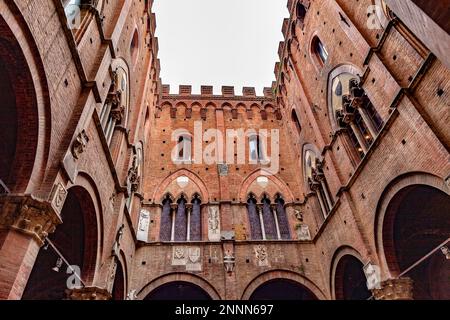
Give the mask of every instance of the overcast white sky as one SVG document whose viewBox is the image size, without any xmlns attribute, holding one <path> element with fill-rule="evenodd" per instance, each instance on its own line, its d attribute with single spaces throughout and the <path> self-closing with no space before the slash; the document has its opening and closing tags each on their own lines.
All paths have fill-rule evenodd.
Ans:
<svg viewBox="0 0 450 320">
<path fill-rule="evenodd" d="M 287 6 L 287 0 L 155 0 L 153 9 L 156 14 L 157 29 L 156 33 L 159 39 L 159 57 L 161 61 L 161 75 L 163 83 L 171 85 L 171 92 L 178 92 L 178 85 L 183 84 L 193 85 L 193 93 L 200 93 L 200 85 L 213 85 L 216 94 L 220 94 L 222 85 L 234 85 L 236 94 L 241 94 L 241 87 L 246 86 L 255 86 L 258 94 L 262 94 L 262 87 L 270 87 L 275 77 L 273 72 L 275 64 L 278 60 L 278 43 L 284 39 L 281 31 L 283 18 L 288 16 Z"/>
</svg>

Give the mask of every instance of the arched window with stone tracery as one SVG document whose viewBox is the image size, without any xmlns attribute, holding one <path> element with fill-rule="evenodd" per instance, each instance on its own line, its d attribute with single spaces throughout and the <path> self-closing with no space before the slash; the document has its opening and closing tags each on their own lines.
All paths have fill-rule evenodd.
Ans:
<svg viewBox="0 0 450 320">
<path fill-rule="evenodd" d="M 281 195 L 278 193 L 273 204 L 268 195 L 264 194 L 259 203 L 254 194 L 249 194 L 247 204 L 247 210 L 250 227 L 251 237 L 252 240 L 283 240 L 290 239 L 290 233 L 289 224 L 284 205 L 284 201 Z"/>
<path fill-rule="evenodd" d="M 120 65 L 113 70 L 112 84 L 104 105 L 100 113 L 100 122 L 108 145 L 110 146 L 116 126 L 122 126 L 126 128 L 129 109 L 129 81 L 127 68 L 126 70 L 124 66 Z"/>
<path fill-rule="evenodd" d="M 376 110 L 362 87 L 361 88 L 359 77 L 347 72 L 343 72 L 335 75 L 332 74 L 329 81 L 329 102 L 331 105 L 331 116 L 336 130 L 340 129 L 344 129 L 348 135 L 355 151 L 358 157 L 363 158 L 378 135 L 383 125 L 383 121 Z"/>
<path fill-rule="evenodd" d="M 314 151 L 310 150 L 304 150 L 304 172 L 307 184 L 310 190 L 315 193 L 319 202 L 323 217 L 326 218 L 329 214 L 334 205 L 333 199 L 329 191 L 329 188 L 323 170 L 323 163 L 319 160 Z"/>
<path fill-rule="evenodd" d="M 201 206 L 202 202 L 200 197 L 197 193 L 193 196 L 190 202 L 186 195 L 182 194 L 173 202 L 169 194 L 163 199 L 162 206 L 162 212 L 160 230 L 160 240 L 167 242 L 178 242 L 201 241 L 202 237 L 202 221 Z"/>
</svg>

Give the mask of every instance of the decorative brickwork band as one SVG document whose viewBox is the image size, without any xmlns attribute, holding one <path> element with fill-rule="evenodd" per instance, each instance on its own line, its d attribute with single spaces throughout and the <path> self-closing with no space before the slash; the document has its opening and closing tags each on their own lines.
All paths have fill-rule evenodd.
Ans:
<svg viewBox="0 0 450 320">
<path fill-rule="evenodd" d="M 7 229 L 12 229 L 32 236 L 37 241 L 39 245 L 43 245 L 45 239 L 49 234 L 54 232 L 57 225 L 61 224 L 62 222 L 61 218 L 57 215 L 49 203 L 39 201 L 31 197 L 9 196 L 0 198 L 0 228 Z"/>
<path fill-rule="evenodd" d="M 372 290 L 373 295 L 376 300 L 413 300 L 413 281 L 409 278 L 400 278 L 398 279 L 390 279 L 385 281 L 381 283 L 381 288 Z"/>
</svg>

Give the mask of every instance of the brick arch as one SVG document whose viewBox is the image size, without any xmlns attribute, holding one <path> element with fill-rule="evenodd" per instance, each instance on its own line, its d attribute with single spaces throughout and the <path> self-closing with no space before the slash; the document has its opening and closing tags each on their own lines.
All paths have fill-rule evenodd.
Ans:
<svg viewBox="0 0 450 320">
<path fill-rule="evenodd" d="M 239 192 L 239 198 L 241 202 L 246 202 L 248 194 L 252 191 L 249 189 L 252 183 L 260 176 L 265 176 L 276 185 L 279 190 L 276 191 L 281 194 L 286 202 L 293 202 L 295 198 L 294 198 L 293 194 L 289 188 L 284 181 L 277 176 L 272 175 L 267 171 L 263 169 L 257 169 L 249 174 L 243 181 L 240 187 Z M 273 198 L 275 194 L 269 196 Z"/>
<path fill-rule="evenodd" d="M 233 105 L 232 104 L 228 102 L 224 102 L 223 104 L 222 102 L 221 108 L 223 109 L 228 108 L 229 110 L 233 109 Z"/>
<path fill-rule="evenodd" d="M 162 201 L 166 194 L 167 194 L 166 190 L 170 183 L 176 179 L 181 176 L 185 176 L 189 178 L 191 182 L 195 184 L 198 188 L 200 190 L 200 194 L 202 199 L 205 203 L 209 201 L 210 198 L 208 190 L 205 184 L 199 176 L 191 171 L 184 169 L 180 169 L 163 180 L 155 191 L 153 195 L 153 201 L 157 202 Z"/>
<path fill-rule="evenodd" d="M 118 279 L 119 281 L 123 281 L 123 292 L 124 293 L 120 292 L 122 296 L 121 300 L 126 298 L 125 296 L 128 291 L 128 265 L 125 253 L 121 249 L 117 258 L 118 267 L 117 268 L 116 275 L 114 276 L 117 276 L 119 271 L 119 266 L 120 266 L 122 274 L 123 279 Z M 113 289 L 113 295 L 114 293 L 114 287 Z M 116 279 L 113 280 L 116 281 Z"/>
<path fill-rule="evenodd" d="M 58 226 L 54 232 L 48 238 L 68 261 L 71 265 L 75 265 L 79 267 L 81 272 L 81 277 L 84 285 L 89 286 L 94 283 L 98 262 L 98 245 L 96 215 L 94 202 L 87 190 L 81 186 L 77 185 L 72 185 L 68 190 L 67 196 L 61 212 L 62 224 Z M 22 298 L 27 300 L 32 299 L 47 300 L 64 299 L 67 286 L 67 277 L 66 270 L 67 266 L 63 264 L 60 272 L 56 273 L 52 271 L 56 258 L 59 256 L 53 248 L 40 249 L 27 282 Z"/>
<path fill-rule="evenodd" d="M 395 277 L 399 273 L 398 269 L 394 267 L 396 258 L 395 249 L 394 247 L 385 248 L 384 237 L 393 237 L 392 230 L 382 230 L 386 222 L 395 218 L 395 214 L 388 207 L 396 195 L 403 190 L 411 186 L 418 185 L 433 187 L 434 188 L 445 193 L 450 196 L 450 187 L 445 183 L 444 179 L 430 173 L 422 172 L 410 172 L 397 177 L 390 182 L 381 193 L 377 206 L 374 218 L 374 231 L 376 251 L 378 256 L 379 262 L 383 276 L 387 278 Z"/>
<path fill-rule="evenodd" d="M 75 184 L 69 188 L 77 187 L 82 188 L 85 192 L 84 191 L 86 201 L 91 201 L 93 206 L 92 210 L 91 215 L 96 215 L 90 217 L 91 222 L 90 225 L 96 228 L 96 236 L 97 242 L 95 247 L 97 248 L 96 256 L 95 271 L 99 268 L 100 264 L 103 259 L 103 250 L 105 238 L 103 208 L 102 197 L 101 197 L 95 182 L 91 176 L 85 172 L 79 172 L 76 178 Z"/>
<path fill-rule="evenodd" d="M 331 297 L 335 300 L 336 298 L 336 290 L 342 289 L 336 287 L 336 277 L 341 277 L 337 272 L 338 265 L 342 258 L 346 256 L 351 256 L 360 261 L 364 265 L 363 259 L 361 255 L 357 250 L 350 246 L 340 246 L 335 252 L 332 259 L 329 274 L 330 278 L 329 280 Z"/>
<path fill-rule="evenodd" d="M 324 300 L 327 298 L 323 293 L 320 288 L 307 278 L 299 274 L 292 271 L 278 269 L 276 270 L 272 270 L 262 273 L 252 280 L 249 283 L 243 291 L 241 295 L 241 300 L 249 300 L 254 291 L 259 287 L 265 283 L 272 280 L 281 279 L 290 280 L 295 282 L 301 285 L 307 289 L 315 295 L 317 299 Z"/>
<path fill-rule="evenodd" d="M 199 287 L 205 291 L 213 300 L 221 300 L 222 298 L 218 292 L 208 281 L 197 275 L 185 273 L 173 273 L 164 275 L 153 280 L 147 284 L 139 290 L 137 296 L 139 300 L 143 300 L 153 291 L 159 287 L 168 283 L 180 281 L 190 283 L 195 285 Z"/>
<path fill-rule="evenodd" d="M 165 109 L 163 108 L 169 108 L 169 110 L 173 108 L 172 102 L 171 104 L 169 101 L 164 101 L 161 105 L 160 110 L 161 108 L 161 111 Z"/>
<path fill-rule="evenodd" d="M 212 108 L 216 109 L 217 108 L 217 104 L 213 103 L 215 102 L 209 101 L 210 102 L 206 103 L 204 107 L 207 108 Z"/>
<path fill-rule="evenodd" d="M 0 3 L 0 8 L 3 13 L 0 17 L 0 58 L 4 63 L 15 94 L 15 106 L 17 113 L 17 125 L 21 130 L 17 130 L 16 145 L 13 150 L 14 159 L 8 179 L 11 183 L 8 187 L 13 193 L 31 193 L 39 188 L 45 175 L 49 154 L 51 131 L 51 112 L 48 85 L 46 75 L 40 53 L 32 35 L 20 11 L 14 2 L 9 1 Z"/>
</svg>

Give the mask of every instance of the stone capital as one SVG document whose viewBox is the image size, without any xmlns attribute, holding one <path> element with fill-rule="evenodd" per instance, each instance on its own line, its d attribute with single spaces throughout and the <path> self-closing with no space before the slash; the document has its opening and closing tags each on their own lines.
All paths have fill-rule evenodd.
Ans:
<svg viewBox="0 0 450 320">
<path fill-rule="evenodd" d="M 57 225 L 61 224 L 62 220 L 52 207 L 50 203 L 38 200 L 30 196 L 4 196 L 0 198 L 0 228 L 15 230 L 29 235 L 35 239 L 41 247 L 44 243 L 45 239 L 49 234 L 54 232 Z"/>
<path fill-rule="evenodd" d="M 111 294 L 109 293 L 107 289 L 103 288 L 95 287 L 85 287 L 81 288 L 77 288 L 69 290 L 66 291 L 67 297 L 70 300 L 99 300 L 97 301 L 106 300 L 111 300 L 112 298 Z"/>
<path fill-rule="evenodd" d="M 373 295 L 376 300 L 413 300 L 413 281 L 409 278 L 400 278 L 398 279 L 389 279 L 384 281 L 380 284 L 380 288 L 372 290 Z"/>
</svg>

